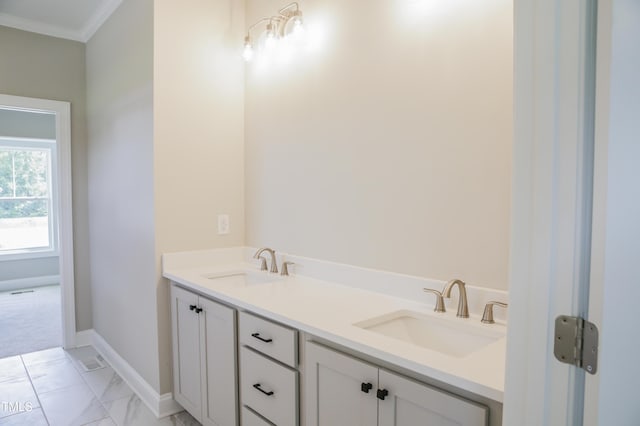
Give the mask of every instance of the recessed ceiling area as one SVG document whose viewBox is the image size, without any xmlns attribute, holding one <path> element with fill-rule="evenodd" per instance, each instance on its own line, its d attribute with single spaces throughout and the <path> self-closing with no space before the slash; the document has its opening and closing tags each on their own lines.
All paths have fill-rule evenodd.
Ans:
<svg viewBox="0 0 640 426">
<path fill-rule="evenodd" d="M 119 5 L 123 0 L 0 0 L 0 25 L 51 36 L 84 42 L 88 41 L 95 32 Z"/>
</svg>

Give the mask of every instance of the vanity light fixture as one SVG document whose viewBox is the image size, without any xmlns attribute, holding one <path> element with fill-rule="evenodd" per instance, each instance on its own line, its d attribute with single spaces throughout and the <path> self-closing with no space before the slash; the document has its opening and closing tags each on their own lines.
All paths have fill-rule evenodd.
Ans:
<svg viewBox="0 0 640 426">
<path fill-rule="evenodd" d="M 247 62 L 251 61 L 255 53 L 255 47 L 250 33 L 258 26 L 263 23 L 267 23 L 264 29 L 265 39 L 265 48 L 271 50 L 275 45 L 278 39 L 286 37 L 290 33 L 299 34 L 303 29 L 303 15 L 297 2 L 293 2 L 278 10 L 277 15 L 269 17 L 262 18 L 250 26 L 244 39 L 243 57 Z M 289 29 L 290 23 L 294 26 Z"/>
<path fill-rule="evenodd" d="M 247 33 L 244 39 L 243 57 L 248 63 L 253 58 L 254 54 L 254 49 L 253 42 L 251 36 L 251 31 L 259 25 L 265 22 L 269 22 L 271 20 L 268 18 L 262 18 L 253 24 L 248 28 Z"/>
</svg>

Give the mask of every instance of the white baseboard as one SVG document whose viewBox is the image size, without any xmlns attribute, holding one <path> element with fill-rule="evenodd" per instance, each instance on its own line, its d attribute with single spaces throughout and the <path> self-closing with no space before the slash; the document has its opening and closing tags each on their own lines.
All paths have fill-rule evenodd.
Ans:
<svg viewBox="0 0 640 426">
<path fill-rule="evenodd" d="M 59 284 L 60 282 L 60 275 L 46 275 L 48 276 L 43 276 L 24 278 L 8 280 L 4 280 L 0 281 L 0 292 L 24 289 L 31 288 L 48 285 Z"/>
<path fill-rule="evenodd" d="M 184 410 L 174 399 L 172 393 L 167 393 L 160 395 L 141 375 L 123 358 L 108 344 L 104 338 L 92 329 L 77 333 L 76 338 L 77 346 L 81 346 L 92 345 L 132 389 L 136 394 L 154 414 L 158 418 L 166 417 Z"/>
<path fill-rule="evenodd" d="M 94 333 L 95 333 L 93 329 L 88 329 L 90 330 L 85 330 L 77 332 L 76 333 L 75 342 L 75 346 L 77 347 L 88 346 L 93 344 L 93 337 Z"/>
</svg>

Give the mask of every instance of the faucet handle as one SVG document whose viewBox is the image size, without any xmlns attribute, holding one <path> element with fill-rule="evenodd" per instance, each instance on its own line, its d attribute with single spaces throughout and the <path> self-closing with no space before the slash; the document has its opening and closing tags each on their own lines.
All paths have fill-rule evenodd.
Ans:
<svg viewBox="0 0 640 426">
<path fill-rule="evenodd" d="M 261 262 L 260 266 L 260 270 L 262 271 L 266 271 L 268 270 L 266 258 L 265 258 L 262 256 L 258 256 L 258 260 L 259 258 Z"/>
<path fill-rule="evenodd" d="M 436 304 L 434 308 L 434 312 L 446 312 L 442 293 L 440 291 L 432 289 L 427 288 L 423 288 L 423 292 L 424 291 L 428 293 L 432 293 L 436 295 Z"/>
<path fill-rule="evenodd" d="M 507 309 L 508 305 L 509 304 L 497 301 L 489 301 L 486 305 L 484 311 L 483 316 L 481 320 L 482 323 L 491 324 L 495 323 L 493 316 L 493 306 L 496 305 Z"/>
<path fill-rule="evenodd" d="M 281 268 L 281 272 L 280 275 L 285 276 L 289 276 L 288 265 L 293 265 L 296 263 L 289 261 L 283 261 Z"/>
</svg>

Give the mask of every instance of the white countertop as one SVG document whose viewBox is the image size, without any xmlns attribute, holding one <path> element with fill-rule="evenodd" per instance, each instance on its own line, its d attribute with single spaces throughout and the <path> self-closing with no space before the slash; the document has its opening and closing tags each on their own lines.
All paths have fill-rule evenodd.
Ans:
<svg viewBox="0 0 640 426">
<path fill-rule="evenodd" d="M 499 402 L 503 402 L 506 344 L 506 336 L 464 357 L 453 357 L 360 328 L 353 324 L 378 316 L 405 309 L 458 321 L 468 321 L 470 326 L 506 332 L 504 324 L 483 325 L 478 317 L 473 315 L 468 319 L 455 318 L 455 309 L 443 314 L 435 314 L 429 305 L 385 294 L 297 275 L 285 277 L 265 272 L 259 272 L 272 277 L 277 281 L 253 285 L 240 285 L 207 278 L 207 276 L 257 269 L 254 264 L 240 262 L 206 267 L 164 267 L 163 276 L 187 288 L 316 336 L 336 343 L 379 359 Z"/>
</svg>

